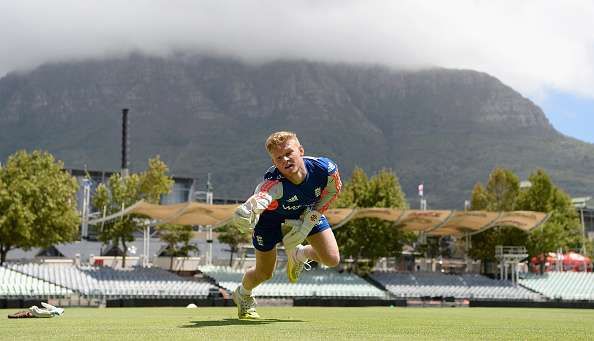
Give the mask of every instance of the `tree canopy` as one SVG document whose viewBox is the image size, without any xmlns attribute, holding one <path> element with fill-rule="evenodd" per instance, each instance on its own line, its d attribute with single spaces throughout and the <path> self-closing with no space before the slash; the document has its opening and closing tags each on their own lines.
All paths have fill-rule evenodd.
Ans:
<svg viewBox="0 0 594 341">
<path fill-rule="evenodd" d="M 64 170 L 62 162 L 55 160 L 51 154 L 41 151 L 34 151 L 30 153 L 23 151 L 19 151 L 9 157 L 5 166 L 0 168 L 0 264 L 4 263 L 8 251 L 13 248 L 48 247 L 55 244 L 75 241 L 79 234 L 80 219 L 76 210 L 76 193 L 78 186 L 76 179 Z"/>
<path fill-rule="evenodd" d="M 404 232 L 392 223 L 376 219 L 366 219 L 352 220 L 334 232 L 343 258 L 352 258 L 354 270 L 360 273 L 367 273 L 379 258 L 387 256 L 400 256 L 403 246 L 415 239 L 415 234 Z M 395 208 L 408 208 L 408 204 L 402 191 L 396 174 L 389 170 L 382 170 L 370 179 L 361 168 L 356 168 L 353 172 L 351 179 L 345 183 L 342 193 L 333 206 L 340 208 L 386 207 Z"/>
<path fill-rule="evenodd" d="M 529 178 L 530 187 L 519 189 L 519 178 L 508 169 L 497 168 L 491 173 L 486 188 L 479 184 L 475 185 L 472 193 L 471 204 L 471 210 L 503 211 L 508 210 L 524 210 L 550 213 L 551 215 L 547 222 L 529 233 L 524 232 L 511 227 L 499 226 L 472 236 L 472 246 L 469 252 L 470 257 L 484 261 L 495 261 L 495 245 L 518 246 L 526 246 L 531 257 L 546 252 L 554 252 L 559 248 L 572 249 L 576 248 L 583 243 L 579 222 L 575 208 L 572 206 L 570 197 L 561 189 L 555 185 L 545 171 L 539 169 L 532 173 Z"/>
<path fill-rule="evenodd" d="M 164 224 L 157 227 L 160 239 L 167 244 L 165 252 L 170 258 L 170 263 L 169 270 L 172 270 L 174 257 L 188 257 L 191 252 L 198 252 L 198 247 L 192 244 L 191 240 L 194 232 L 191 225 Z"/>
<path fill-rule="evenodd" d="M 551 252 L 555 251 L 559 248 L 567 249 L 578 249 L 585 241 L 582 234 L 581 225 L 576 209 L 572 204 L 570 196 L 552 182 L 549 176 L 542 170 L 537 170 L 528 178 L 531 183 L 531 187 L 521 193 L 518 198 L 518 207 L 523 210 L 530 210 L 544 212 L 550 212 L 551 216 L 544 225 L 532 231 L 528 239 L 527 247 L 531 255 L 537 255 L 547 252 Z"/>
<path fill-rule="evenodd" d="M 222 243 L 229 245 L 230 249 L 230 253 L 229 266 L 233 266 L 233 260 L 234 254 L 238 252 L 240 244 L 249 243 L 251 240 L 251 230 L 241 230 L 236 226 L 232 224 L 227 224 L 220 227 L 215 230 L 218 234 L 217 239 Z"/>
<path fill-rule="evenodd" d="M 96 192 L 93 198 L 93 205 L 107 215 L 116 213 L 142 199 L 152 203 L 158 203 L 160 196 L 169 193 L 173 184 L 173 180 L 168 175 L 168 167 L 158 156 L 149 160 L 147 170 L 137 174 L 131 174 L 127 177 L 123 177 L 118 173 L 113 174 L 109 179 L 107 184 L 100 184 L 97 188 Z M 127 243 L 134 240 L 133 232 L 141 230 L 143 225 L 138 215 L 125 215 L 120 218 L 113 220 L 102 225 L 97 238 L 104 243 L 112 243 L 117 246 L 122 245 L 123 259 L 123 266 L 125 266 L 127 251 Z"/>
</svg>

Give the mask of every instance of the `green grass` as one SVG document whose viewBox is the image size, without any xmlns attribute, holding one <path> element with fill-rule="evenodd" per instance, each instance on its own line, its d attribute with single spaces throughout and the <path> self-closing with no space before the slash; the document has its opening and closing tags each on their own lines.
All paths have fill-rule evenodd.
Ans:
<svg viewBox="0 0 594 341">
<path fill-rule="evenodd" d="M 7 340 L 171 340 L 244 340 L 333 339 L 337 341 L 348 339 L 364 340 L 373 339 L 461 340 L 494 339 L 529 340 L 585 340 L 594 338 L 594 310 L 559 309 L 489 308 L 394 308 L 387 307 L 355 308 L 290 307 L 261 307 L 257 310 L 265 318 L 257 321 L 237 321 L 235 308 L 201 308 L 196 309 L 176 308 L 66 308 L 65 316 L 49 319 L 31 319 L 9 320 L 5 316 L 18 310 L 14 309 L 0 310 L 0 340 Z"/>
</svg>

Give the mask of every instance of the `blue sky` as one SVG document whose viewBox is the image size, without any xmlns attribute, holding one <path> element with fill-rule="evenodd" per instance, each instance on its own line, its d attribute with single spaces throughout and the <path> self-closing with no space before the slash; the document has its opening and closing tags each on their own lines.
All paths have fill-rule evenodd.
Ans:
<svg viewBox="0 0 594 341">
<path fill-rule="evenodd" d="M 555 128 L 565 134 L 594 144 L 594 4 L 593 0 L 422 0 L 285 0 L 211 0 L 189 1 L 150 0 L 134 1 L 108 0 L 32 0 L 0 1 L 0 77 L 13 70 L 29 70 L 44 63 L 121 56 L 134 52 L 163 56 L 180 51 L 228 55 L 250 62 L 265 62 L 278 59 L 302 59 L 326 62 L 369 63 L 408 69 L 435 67 L 477 70 L 494 76 L 540 106 Z"/>
<path fill-rule="evenodd" d="M 564 134 L 590 143 L 594 143 L 594 100 L 566 92 L 556 91 L 548 91 L 545 98 L 533 100 L 543 111 L 553 126 L 559 131 Z"/>
</svg>

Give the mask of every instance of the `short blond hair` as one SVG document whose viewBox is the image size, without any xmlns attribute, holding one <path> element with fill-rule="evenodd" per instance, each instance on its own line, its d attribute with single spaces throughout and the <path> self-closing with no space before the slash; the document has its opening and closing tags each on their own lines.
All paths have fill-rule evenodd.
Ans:
<svg viewBox="0 0 594 341">
<path fill-rule="evenodd" d="M 285 131 L 280 131 L 271 134 L 266 140 L 265 146 L 269 154 L 271 153 L 273 149 L 277 147 L 282 146 L 291 140 L 294 140 L 300 145 L 297 135 L 293 132 Z"/>
</svg>

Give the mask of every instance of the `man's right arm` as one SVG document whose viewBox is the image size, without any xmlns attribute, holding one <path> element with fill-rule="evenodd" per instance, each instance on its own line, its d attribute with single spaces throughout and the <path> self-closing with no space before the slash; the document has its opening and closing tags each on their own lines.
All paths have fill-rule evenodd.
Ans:
<svg viewBox="0 0 594 341">
<path fill-rule="evenodd" d="M 234 224 L 243 229 L 254 228 L 258 220 L 260 214 L 270 206 L 277 199 L 281 198 L 283 189 L 281 181 L 276 180 L 265 180 L 257 186 L 254 194 L 244 203 L 238 206 L 234 214 Z"/>
</svg>

